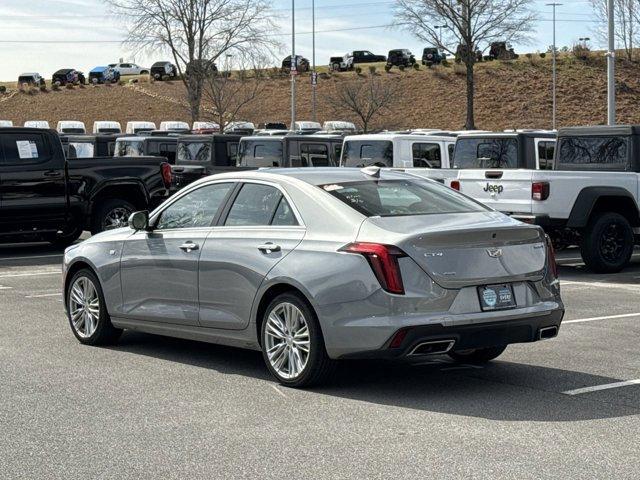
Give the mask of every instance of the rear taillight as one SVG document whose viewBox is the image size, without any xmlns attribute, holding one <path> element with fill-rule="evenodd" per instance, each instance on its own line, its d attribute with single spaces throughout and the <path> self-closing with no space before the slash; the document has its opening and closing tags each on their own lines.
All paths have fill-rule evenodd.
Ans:
<svg viewBox="0 0 640 480">
<path fill-rule="evenodd" d="M 399 265 L 398 258 L 406 256 L 405 252 L 394 246 L 364 242 L 355 242 L 342 247 L 340 251 L 359 254 L 363 255 L 368 261 L 374 273 L 382 288 L 390 293 L 399 294 L 404 294 L 404 289 Z"/>
<path fill-rule="evenodd" d="M 549 236 L 545 235 L 546 242 L 547 258 L 548 266 L 554 278 L 558 278 L 558 270 L 555 255 L 555 251 L 551 240 Z"/>
<path fill-rule="evenodd" d="M 172 171 L 171 166 L 169 163 L 163 162 L 161 165 L 161 174 L 165 187 L 165 188 L 169 188 L 171 186 L 172 178 Z"/>
<path fill-rule="evenodd" d="M 531 197 L 533 200 L 542 201 L 548 199 L 550 191 L 550 187 L 548 182 L 533 182 L 531 188 Z"/>
<path fill-rule="evenodd" d="M 453 180 L 452 182 L 451 180 L 450 188 L 454 189 L 455 190 L 460 191 L 460 182 L 457 180 Z"/>
</svg>

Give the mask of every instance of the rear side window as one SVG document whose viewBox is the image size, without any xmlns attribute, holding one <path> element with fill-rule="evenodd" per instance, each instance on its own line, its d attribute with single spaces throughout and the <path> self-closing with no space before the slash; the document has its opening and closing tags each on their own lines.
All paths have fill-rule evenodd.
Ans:
<svg viewBox="0 0 640 480">
<path fill-rule="evenodd" d="M 538 144 L 538 152 L 539 170 L 553 170 L 553 163 L 555 147 L 555 142 L 545 141 L 540 141 Z"/>
<path fill-rule="evenodd" d="M 166 157 L 170 163 L 174 163 L 176 158 L 177 145 L 173 143 L 161 143 L 158 148 L 158 152 L 160 156 Z"/>
<path fill-rule="evenodd" d="M 276 167 L 282 165 L 283 155 L 283 150 L 282 141 L 253 141 L 241 142 L 240 147 L 240 158 L 239 163 L 241 166 L 256 167 Z"/>
<path fill-rule="evenodd" d="M 300 149 L 301 153 L 302 165 L 307 166 L 320 167 L 335 166 L 333 162 L 329 157 L 329 150 L 326 144 L 301 144 Z"/>
<path fill-rule="evenodd" d="M 341 165 L 347 167 L 365 167 L 370 166 L 393 167 L 393 145 L 391 141 L 377 140 L 370 141 L 349 141 L 345 142 L 343 148 Z"/>
<path fill-rule="evenodd" d="M 455 147 L 453 161 L 453 168 L 459 169 L 486 168 L 513 169 L 518 167 L 518 142 L 516 138 L 458 138 Z"/>
<path fill-rule="evenodd" d="M 225 226 L 256 226 L 279 225 L 296 225 L 297 223 L 286 223 L 292 221 L 290 218 L 293 214 L 290 207 L 284 198 L 281 192 L 276 188 L 268 185 L 254 184 L 249 183 L 243 185 L 234 202 L 225 221 Z M 295 222 L 295 216 L 293 220 Z"/>
<path fill-rule="evenodd" d="M 143 141 L 116 141 L 115 146 L 114 157 L 130 156 L 144 156 Z"/>
<path fill-rule="evenodd" d="M 321 186 L 324 190 L 366 216 L 401 216 L 474 212 L 486 210 L 481 205 L 440 184 L 413 180 L 373 180 L 369 181 L 350 182 L 338 184 L 330 184 Z"/>
<path fill-rule="evenodd" d="M 413 163 L 413 167 L 432 168 L 441 168 L 441 154 L 440 145 L 436 143 L 415 143 L 412 145 Z"/>
<path fill-rule="evenodd" d="M 625 137 L 613 136 L 601 137 L 564 137 L 559 139 L 558 163 L 569 169 L 575 169 L 602 166 L 617 170 L 624 170 L 628 162 L 628 139 Z"/>
<path fill-rule="evenodd" d="M 176 156 L 177 162 L 209 162 L 211 159 L 211 144 L 208 142 L 190 142 L 186 143 L 178 143 Z"/>
<path fill-rule="evenodd" d="M 47 162 L 51 159 L 52 153 L 44 135 L 35 133 L 21 134 L 13 134 L 10 133 L 2 135 L 1 140 L 5 163 L 16 164 L 30 164 Z"/>
<path fill-rule="evenodd" d="M 69 145 L 70 158 L 89 158 L 94 157 L 94 144 L 86 142 L 70 142 Z M 73 151 L 75 155 L 73 157 L 70 153 Z"/>
</svg>

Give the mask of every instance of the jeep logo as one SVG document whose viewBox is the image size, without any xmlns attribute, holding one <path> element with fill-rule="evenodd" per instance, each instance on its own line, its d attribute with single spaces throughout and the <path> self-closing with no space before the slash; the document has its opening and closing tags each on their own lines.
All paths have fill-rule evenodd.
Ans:
<svg viewBox="0 0 640 480">
<path fill-rule="evenodd" d="M 499 194 L 503 192 L 504 188 L 502 185 L 494 185 L 487 183 L 483 191 L 490 193 L 497 193 Z"/>
</svg>

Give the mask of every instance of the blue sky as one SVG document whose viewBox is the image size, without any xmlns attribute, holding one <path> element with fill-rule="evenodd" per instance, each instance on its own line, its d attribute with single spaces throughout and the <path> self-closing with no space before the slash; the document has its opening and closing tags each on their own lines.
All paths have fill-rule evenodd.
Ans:
<svg viewBox="0 0 640 480">
<path fill-rule="evenodd" d="M 36 71 L 48 78 L 57 68 L 70 67 L 88 71 L 95 66 L 115 62 L 121 58 L 147 66 L 154 61 L 167 58 L 162 52 L 152 54 L 127 50 L 119 43 L 126 34 L 118 19 L 108 15 L 106 4 L 100 0 L 3 0 L 0 15 L 0 80 L 14 80 L 20 72 Z M 336 32 L 338 30 L 359 27 L 373 27 L 389 24 L 392 20 L 393 0 L 316 0 L 316 58 L 318 64 L 326 64 L 330 56 L 356 49 L 367 49 L 383 55 L 391 48 L 409 48 L 416 53 L 424 46 L 407 32 L 382 27 Z M 599 47 L 594 30 L 598 26 L 588 0 L 563 0 L 564 5 L 557 7 L 557 45 L 571 45 L 581 37 L 591 37 L 593 46 Z M 545 6 L 546 0 L 532 3 L 538 19 L 532 38 L 528 45 L 514 45 L 519 52 L 543 50 L 552 43 L 551 7 Z M 297 51 L 311 59 L 311 35 L 304 33 L 311 31 L 311 0 L 296 0 L 296 11 Z M 291 1 L 274 0 L 274 8 L 281 17 L 283 44 L 290 49 Z M 73 43 L 51 43 L 62 40 Z"/>
</svg>

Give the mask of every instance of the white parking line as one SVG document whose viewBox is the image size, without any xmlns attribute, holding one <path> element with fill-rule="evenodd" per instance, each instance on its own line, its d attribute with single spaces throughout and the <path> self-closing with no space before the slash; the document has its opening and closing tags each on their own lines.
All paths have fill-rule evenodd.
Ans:
<svg viewBox="0 0 640 480">
<path fill-rule="evenodd" d="M 62 254 L 51 254 L 47 255 L 30 256 L 14 257 L 0 257 L 0 261 L 5 260 L 18 260 L 35 259 L 48 258 L 61 257 L 64 255 Z"/>
<path fill-rule="evenodd" d="M 597 391 L 610 389 L 628 386 L 633 385 L 640 385 L 640 379 L 634 379 L 636 380 L 621 381 L 612 383 L 580 388 L 566 391 L 562 392 L 563 394 L 570 395 L 575 395 Z"/>
<path fill-rule="evenodd" d="M 616 319 L 636 317 L 640 317 L 640 312 L 632 313 L 612 315 L 607 316 L 591 317 L 579 319 L 568 320 L 562 321 L 562 325 L 573 323 L 579 323 L 595 321 L 602 320 Z"/>
<path fill-rule="evenodd" d="M 14 287 L 0 285 L 0 290 L 6 290 L 11 289 Z"/>
<path fill-rule="evenodd" d="M 614 288 L 620 290 L 624 290 L 631 291 L 636 293 L 640 291 L 640 284 L 634 285 L 635 284 L 615 283 L 608 282 L 588 281 L 584 281 L 560 280 L 560 285 L 563 286 L 572 287 L 577 286 L 589 288 Z"/>
<path fill-rule="evenodd" d="M 279 389 L 277 385 L 271 384 L 271 387 L 279 394 L 283 397 L 286 398 L 288 398 L 286 394 Z"/>
<path fill-rule="evenodd" d="M 52 275 L 59 275 L 62 273 L 58 270 L 53 271 L 40 271 L 26 272 L 18 273 L 4 274 L 0 274 L 0 278 L 4 278 L 25 277 L 31 276 Z"/>
<path fill-rule="evenodd" d="M 37 294 L 31 295 L 26 295 L 25 298 L 41 298 L 46 297 L 61 296 L 62 294 L 61 292 L 56 292 L 58 293 Z"/>
</svg>

